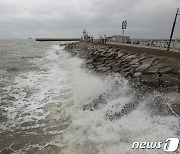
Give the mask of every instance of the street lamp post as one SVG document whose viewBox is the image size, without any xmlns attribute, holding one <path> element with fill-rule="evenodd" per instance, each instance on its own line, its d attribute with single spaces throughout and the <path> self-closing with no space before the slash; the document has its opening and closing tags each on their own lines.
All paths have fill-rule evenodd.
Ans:
<svg viewBox="0 0 180 154">
<path fill-rule="evenodd" d="M 127 21 L 123 21 L 122 24 L 123 33 L 122 36 L 124 36 L 124 30 L 126 29 L 127 25 Z"/>
<path fill-rule="evenodd" d="M 177 15 L 180 15 L 180 13 L 179 8 L 178 8 L 176 13 L 173 25 L 171 32 L 171 33 L 168 45 L 167 51 L 169 51 L 172 39 L 173 35 L 176 22 L 177 18 Z"/>
</svg>

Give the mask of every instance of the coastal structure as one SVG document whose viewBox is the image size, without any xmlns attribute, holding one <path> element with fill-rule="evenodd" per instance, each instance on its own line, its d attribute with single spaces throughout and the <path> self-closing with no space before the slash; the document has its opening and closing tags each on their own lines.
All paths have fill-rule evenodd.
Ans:
<svg viewBox="0 0 180 154">
<path fill-rule="evenodd" d="M 128 36 L 113 35 L 112 37 L 106 37 L 106 41 L 102 41 L 102 38 L 92 40 L 96 43 L 103 43 L 114 44 L 126 46 L 138 47 L 147 48 L 151 48 L 163 50 L 167 50 L 168 48 L 169 39 L 141 39 L 135 39 L 131 38 Z M 169 51 L 173 51 L 180 52 L 180 39 L 176 39 L 178 38 L 170 40 L 172 41 L 172 42 L 170 46 Z"/>
<path fill-rule="evenodd" d="M 117 35 L 113 35 L 109 41 L 120 43 L 125 43 L 130 42 L 130 36 L 125 36 Z"/>
<path fill-rule="evenodd" d="M 150 86 L 151 87 L 155 87 L 158 89 L 166 89 L 164 90 L 172 89 L 176 91 L 180 91 L 180 61 L 179 63 L 180 54 L 178 53 L 165 51 L 154 49 L 140 48 L 128 46 L 116 45 L 109 44 L 103 45 L 92 43 L 80 42 L 67 45 L 65 49 L 74 55 L 77 55 L 88 60 L 85 61 L 87 68 L 91 69 L 95 71 L 104 73 L 108 73 L 112 72 L 119 73 L 126 78 L 128 78 L 134 81 L 135 79 L 138 83 Z"/>
<path fill-rule="evenodd" d="M 155 49 L 145 48 L 139 47 L 127 46 L 108 44 L 101 44 L 86 42 L 79 42 L 68 44 L 65 48 L 71 55 L 79 57 L 85 59 L 84 67 L 94 72 L 100 74 L 106 75 L 116 73 L 130 81 L 132 87 L 133 87 L 140 92 L 140 96 L 142 96 L 142 98 L 145 93 L 149 93 L 155 90 L 164 93 L 179 93 L 180 91 L 180 61 L 179 63 L 180 54 L 175 52 L 171 52 Z M 171 108 L 173 113 L 179 117 L 180 117 L 180 99 L 172 101 L 169 105 Z M 114 117 L 118 117 L 125 113 L 129 112 L 132 108 L 132 104 L 128 104 L 123 111 L 120 111 L 120 114 L 108 118 L 112 119 Z M 133 103 L 133 106 L 139 105 L 137 100 L 137 103 Z M 97 104 L 92 105 L 96 106 Z"/>
<path fill-rule="evenodd" d="M 80 38 L 36 38 L 36 41 L 80 41 Z"/>
</svg>

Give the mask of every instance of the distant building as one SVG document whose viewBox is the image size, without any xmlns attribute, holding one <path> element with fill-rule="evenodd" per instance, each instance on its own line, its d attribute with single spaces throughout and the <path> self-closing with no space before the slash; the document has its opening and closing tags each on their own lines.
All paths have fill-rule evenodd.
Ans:
<svg viewBox="0 0 180 154">
<path fill-rule="evenodd" d="M 85 41 L 89 42 L 93 42 L 93 37 L 88 35 L 87 31 L 84 29 L 83 31 L 83 35 L 82 40 Z"/>
<path fill-rule="evenodd" d="M 112 36 L 108 37 L 106 37 L 107 42 L 113 41 L 112 40 Z"/>
<path fill-rule="evenodd" d="M 122 43 L 126 43 L 130 42 L 130 36 L 125 36 L 117 35 L 113 35 L 110 40 L 110 41 L 115 42 Z"/>
</svg>

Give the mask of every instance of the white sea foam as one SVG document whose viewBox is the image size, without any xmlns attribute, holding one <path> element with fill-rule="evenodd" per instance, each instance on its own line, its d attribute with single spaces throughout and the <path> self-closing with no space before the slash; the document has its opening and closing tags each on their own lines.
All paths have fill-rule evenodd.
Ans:
<svg viewBox="0 0 180 154">
<path fill-rule="evenodd" d="M 178 118 L 171 116 L 167 117 L 155 116 L 151 116 L 145 105 L 148 102 L 141 102 L 137 109 L 136 109 L 129 114 L 123 117 L 118 120 L 112 121 L 105 119 L 105 113 L 107 110 L 112 108 L 112 105 L 118 104 L 121 106 L 121 104 L 125 104 L 129 102 L 129 96 L 122 96 L 109 102 L 103 107 L 99 109 L 92 112 L 88 110 L 86 111 L 82 111 L 81 108 L 76 108 L 76 112 L 69 110 L 72 115 L 72 122 L 70 126 L 67 131 L 63 133 L 64 138 L 64 142 L 70 145 L 64 149 L 62 153 L 99 153 L 103 154 L 107 153 L 108 154 L 112 153 L 116 154 L 123 153 L 164 153 L 163 149 L 159 150 L 141 150 L 143 149 L 137 150 L 131 149 L 132 143 L 136 141 L 150 141 L 148 142 L 155 141 L 164 141 L 170 137 L 177 137 L 177 133 L 179 129 L 179 122 Z M 125 88 L 121 88 L 122 92 L 122 94 Z M 92 147 L 90 149 L 86 147 Z M 122 107 L 117 108 L 119 109 Z"/>
<path fill-rule="evenodd" d="M 61 67 L 62 63 L 59 59 L 58 53 L 60 49 L 56 47 L 58 46 L 54 46 L 51 51 L 48 51 L 45 56 L 41 59 L 42 58 L 38 58 L 31 61 L 37 64 L 40 68 L 41 71 L 32 71 L 25 74 L 21 74 L 14 79 L 14 84 L 4 88 L 9 94 L 9 96 L 13 97 L 16 99 L 11 105 L 6 108 L 9 121 L 3 124 L 4 130 L 11 129 L 12 127 L 16 127 L 26 122 L 37 121 L 43 119 L 47 118 L 46 117 L 49 113 L 49 111 L 45 112 L 44 113 L 44 109 L 48 104 L 55 103 L 62 103 L 58 100 L 53 100 L 53 97 L 55 97 L 62 93 L 60 92 L 69 85 L 67 85 L 62 82 L 67 82 L 65 77 L 67 73 L 62 69 L 58 69 Z"/>
</svg>

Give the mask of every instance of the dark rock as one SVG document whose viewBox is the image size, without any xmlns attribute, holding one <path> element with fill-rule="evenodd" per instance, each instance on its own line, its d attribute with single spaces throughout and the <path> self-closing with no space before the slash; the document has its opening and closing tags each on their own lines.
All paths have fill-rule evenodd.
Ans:
<svg viewBox="0 0 180 154">
<path fill-rule="evenodd" d="M 113 49 L 109 49 L 107 52 L 110 54 L 108 55 L 112 55 L 116 53 Z"/>
<path fill-rule="evenodd" d="M 166 86 L 166 87 L 161 89 L 161 91 L 165 93 L 170 92 L 179 92 L 179 86 L 177 85 L 174 85 L 170 86 Z"/>
<path fill-rule="evenodd" d="M 122 71 L 125 72 L 131 72 L 129 71 L 134 70 L 131 66 L 130 67 L 122 68 Z"/>
<path fill-rule="evenodd" d="M 143 64 L 152 64 L 155 60 L 155 58 L 144 58 L 146 59 L 142 59 L 140 62 Z"/>
<path fill-rule="evenodd" d="M 162 61 L 156 58 L 153 62 L 152 65 L 153 66 L 158 64 Z"/>
<path fill-rule="evenodd" d="M 99 58 L 95 58 L 94 61 L 97 62 L 103 62 L 107 59 L 103 57 L 97 57 Z"/>
<path fill-rule="evenodd" d="M 145 53 L 140 54 L 138 57 L 143 58 L 147 55 L 146 51 Z"/>
<path fill-rule="evenodd" d="M 120 63 L 115 62 L 117 61 L 112 61 L 111 63 L 107 63 L 106 66 L 112 66 L 112 67 L 116 65 L 119 65 L 120 67 Z"/>
<path fill-rule="evenodd" d="M 151 65 L 152 64 L 145 64 L 138 66 L 136 69 L 137 72 L 143 72 L 147 70 Z"/>
<path fill-rule="evenodd" d="M 176 98 L 176 99 L 170 102 L 169 103 L 169 104 L 171 107 L 173 111 L 173 112 L 175 115 L 180 117 L 180 98 Z"/>
<path fill-rule="evenodd" d="M 114 62 L 106 64 L 107 67 L 113 67 L 116 63 L 117 62 Z"/>
<path fill-rule="evenodd" d="M 122 63 L 120 62 L 115 62 L 113 66 L 114 67 L 118 66 L 119 67 L 123 66 L 122 65 Z"/>
<path fill-rule="evenodd" d="M 168 116 L 173 115 L 171 110 L 168 105 L 165 98 L 161 96 L 158 95 L 156 96 L 153 98 L 152 97 L 152 101 L 145 106 L 150 110 L 153 115 Z"/>
<path fill-rule="evenodd" d="M 120 111 L 118 112 L 113 112 L 109 110 L 106 112 L 106 118 L 112 121 L 115 120 L 116 120 L 126 115 L 127 115 L 137 108 L 139 104 L 140 103 L 136 100 L 137 101 L 132 101 L 124 105 Z"/>
<path fill-rule="evenodd" d="M 131 66 L 127 63 L 121 63 L 121 67 L 122 69 L 130 67 Z"/>
<path fill-rule="evenodd" d="M 161 63 L 150 67 L 150 68 L 143 73 L 147 74 L 154 74 L 158 73 L 160 68 L 164 66 L 165 65 Z"/>
<path fill-rule="evenodd" d="M 119 52 L 116 58 L 122 58 L 120 57 L 124 56 L 124 54 L 120 52 Z"/>
<path fill-rule="evenodd" d="M 114 62 L 114 60 L 105 60 L 105 63 L 108 63 L 106 64 Z"/>
<path fill-rule="evenodd" d="M 128 56 L 123 60 L 130 61 L 133 59 L 137 58 L 137 56 L 135 55 L 130 55 Z"/>
<path fill-rule="evenodd" d="M 94 68 L 95 66 L 92 64 L 87 64 L 86 67 L 90 69 Z"/>
<path fill-rule="evenodd" d="M 131 66 L 135 69 L 142 64 L 138 63 L 135 63 L 131 65 Z"/>
<path fill-rule="evenodd" d="M 126 55 L 125 55 L 120 59 L 124 62 L 130 62 L 132 60 L 130 59 L 129 58 L 130 55 L 128 54 Z"/>
<path fill-rule="evenodd" d="M 103 63 L 99 64 L 101 65 L 96 65 L 97 68 L 103 67 L 107 66 Z"/>
<path fill-rule="evenodd" d="M 94 62 L 93 64 L 96 66 L 104 64 L 101 62 Z"/>
<path fill-rule="evenodd" d="M 143 73 L 148 74 L 157 74 L 159 69 L 158 67 L 154 67 L 150 68 L 146 71 Z"/>
<path fill-rule="evenodd" d="M 1 150 L 1 154 L 9 154 L 14 153 L 14 150 L 13 149 L 3 148 L 5 149 Z"/>
<path fill-rule="evenodd" d="M 173 69 L 173 68 L 168 66 L 168 67 L 161 68 L 159 69 L 159 73 L 161 73 L 162 74 L 171 72 Z"/>
<path fill-rule="evenodd" d="M 119 66 L 113 66 L 112 69 L 114 72 L 120 72 L 121 71 L 121 67 Z"/>
<path fill-rule="evenodd" d="M 111 58 L 111 60 L 116 58 L 114 57 L 116 56 L 110 55 L 106 55 L 106 58 L 110 60 Z"/>
<path fill-rule="evenodd" d="M 124 54 L 121 58 L 121 60 L 123 60 L 127 57 L 131 55 L 129 54 Z"/>
<path fill-rule="evenodd" d="M 83 111 L 88 110 L 93 111 L 97 109 L 98 109 L 98 107 L 102 104 L 106 104 L 107 103 L 107 99 L 105 98 L 103 94 L 100 95 L 90 103 L 85 105 L 83 105 L 82 109 L 83 107 Z"/>
<path fill-rule="evenodd" d="M 115 56 L 114 55 L 116 54 L 117 57 L 117 53 L 113 50 L 113 51 L 108 54 Z"/>
<path fill-rule="evenodd" d="M 140 60 L 142 60 L 146 58 L 147 53 L 143 53 L 139 55 L 138 58 Z"/>
<path fill-rule="evenodd" d="M 143 56 L 145 57 L 138 57 L 139 61 L 145 59 L 147 57 Z"/>
<path fill-rule="evenodd" d="M 93 59 L 97 59 L 102 57 L 98 55 L 93 55 Z"/>
<path fill-rule="evenodd" d="M 99 71 L 106 72 L 110 70 L 110 67 L 99 67 L 95 70 Z"/>
<path fill-rule="evenodd" d="M 167 86 L 168 84 L 168 86 L 171 85 L 175 85 L 179 84 L 179 79 L 177 75 L 173 74 L 164 74 L 160 77 L 160 81 L 161 81 L 163 85 Z"/>
<path fill-rule="evenodd" d="M 138 77 L 142 75 L 142 73 L 140 72 L 135 72 L 133 75 L 133 77 Z"/>
<path fill-rule="evenodd" d="M 104 55 L 106 52 L 106 50 L 103 50 L 100 54 L 100 55 Z"/>
<path fill-rule="evenodd" d="M 172 70 L 172 74 L 173 73 L 179 76 L 180 78 L 180 68 L 175 68 Z"/>
<path fill-rule="evenodd" d="M 85 61 L 86 64 L 91 64 L 95 61 L 92 59 Z"/>
<path fill-rule="evenodd" d="M 121 71 L 120 73 L 123 77 L 127 78 L 132 76 L 133 72 L 132 74 L 132 71 L 127 72 Z"/>
<path fill-rule="evenodd" d="M 19 68 L 13 67 L 7 68 L 7 71 L 10 72 L 15 72 L 19 71 Z"/>
<path fill-rule="evenodd" d="M 131 64 L 135 64 L 139 62 L 140 60 L 136 58 L 137 59 L 133 59 L 130 63 Z"/>
<path fill-rule="evenodd" d="M 86 59 L 91 60 L 92 60 L 92 56 L 93 57 L 91 54 L 87 54 Z"/>
<path fill-rule="evenodd" d="M 153 75 L 149 74 L 142 74 L 140 78 L 140 81 L 143 83 L 147 84 L 151 86 L 151 85 L 155 86 L 159 85 L 159 75 L 157 74 L 151 74 Z"/>
</svg>

